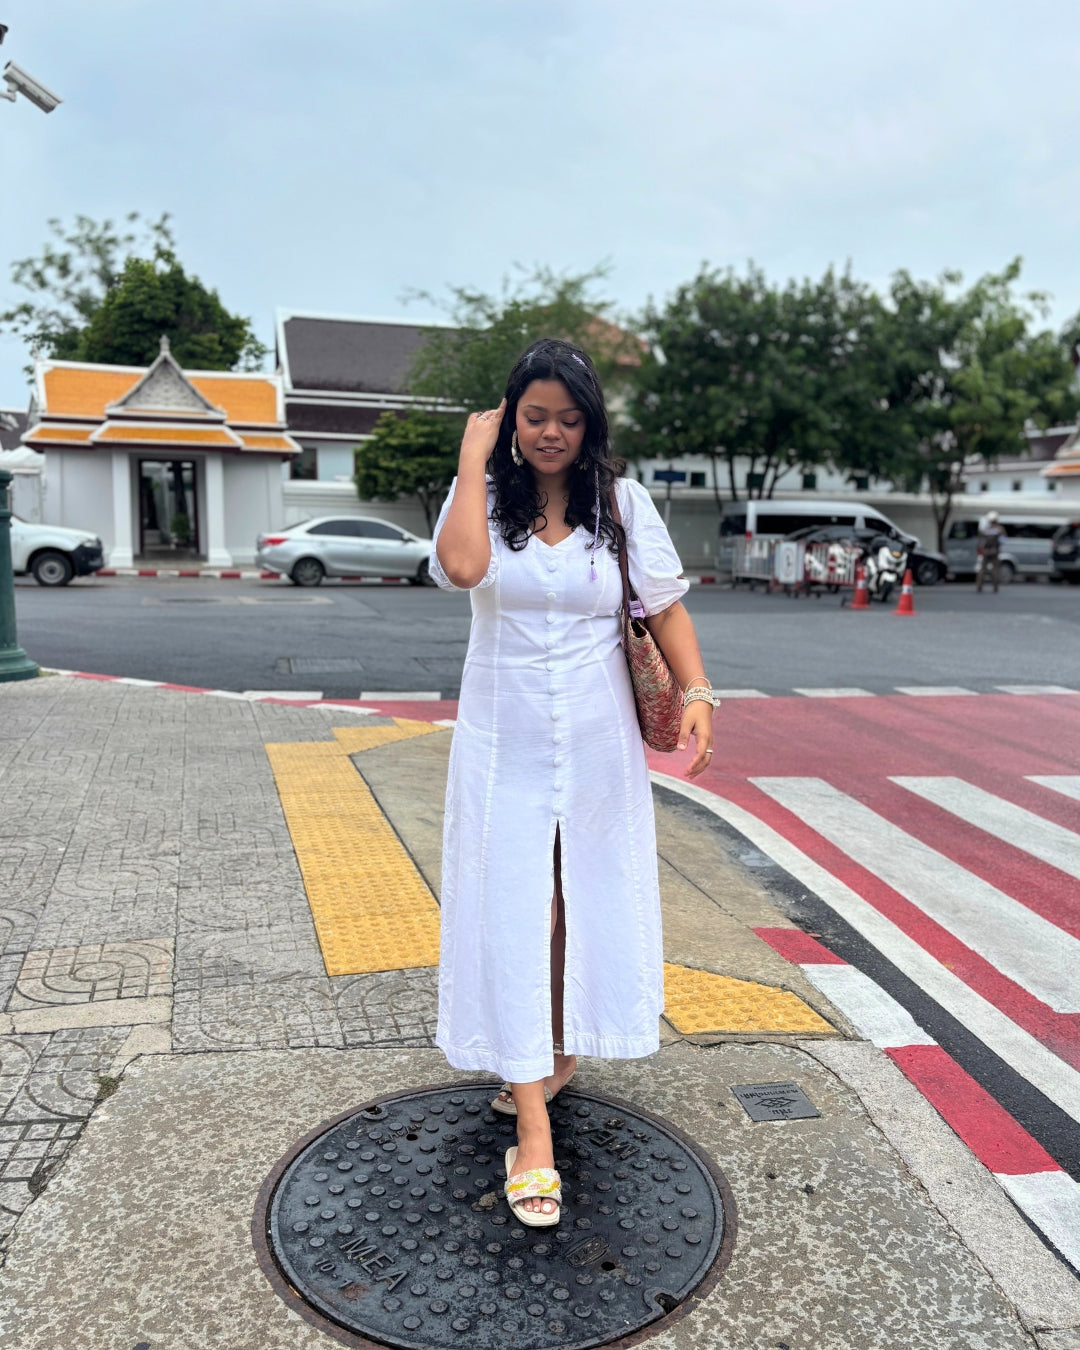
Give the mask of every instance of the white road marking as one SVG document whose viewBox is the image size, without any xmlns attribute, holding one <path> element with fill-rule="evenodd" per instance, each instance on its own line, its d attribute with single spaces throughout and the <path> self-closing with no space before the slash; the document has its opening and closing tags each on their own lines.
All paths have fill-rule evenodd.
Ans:
<svg viewBox="0 0 1080 1350">
<path fill-rule="evenodd" d="M 717 696 L 728 699 L 753 698 L 767 698 L 771 696 L 756 689 L 714 689 L 713 692 Z"/>
<path fill-rule="evenodd" d="M 932 957 L 917 942 L 837 878 L 748 811 L 707 790 L 674 777 L 653 771 L 651 781 L 677 792 L 717 815 L 816 895 L 895 966 L 1019 1074 L 1080 1124 L 1080 1074 Z"/>
<path fill-rule="evenodd" d="M 359 696 L 361 700 L 382 702 L 393 701 L 441 701 L 442 695 L 440 691 L 364 691 Z"/>
<path fill-rule="evenodd" d="M 956 686 L 908 686 L 904 687 L 898 686 L 896 692 L 911 696 L 976 696 L 976 691 L 967 688 Z"/>
<path fill-rule="evenodd" d="M 868 697 L 874 696 L 870 691 L 860 688 L 795 688 L 793 692 L 804 697 L 815 698 Z"/>
<path fill-rule="evenodd" d="M 1001 972 L 1055 1011 L 1065 1013 L 1080 1012 L 1080 942 L 1060 928 L 820 778 L 752 778 L 751 782 L 908 900 Z"/>
<path fill-rule="evenodd" d="M 813 985 L 840 1011 L 862 1036 L 880 1048 L 937 1043 L 914 1021 L 909 1012 L 875 982 L 855 966 L 830 963 L 801 964 L 802 970 Z"/>
<path fill-rule="evenodd" d="M 1080 801 L 1080 776 L 1066 775 L 1036 776 L 1027 776 L 1029 781 Z"/>
<path fill-rule="evenodd" d="M 1073 694 L 1079 691 L 1058 685 L 1014 685 L 994 686 L 1001 692 L 1017 695 L 1030 695 Z"/>
<path fill-rule="evenodd" d="M 244 690 L 242 696 L 250 700 L 276 699 L 290 701 L 318 701 L 323 699 L 323 691 L 266 690 Z"/>
<path fill-rule="evenodd" d="M 1073 877 L 1080 880 L 1080 836 L 1023 808 L 963 780 L 953 777 L 897 777 L 890 780 L 920 796 L 963 820 Z"/>
<path fill-rule="evenodd" d="M 447 728 L 452 729 L 456 726 L 456 719 L 449 718 L 447 719 L 436 719 L 433 724 Z"/>
<path fill-rule="evenodd" d="M 1065 1171 L 1055 1171 L 1017 1175 L 994 1173 L 996 1179 L 1014 1202 L 1047 1237 L 1071 1265 L 1080 1273 L 1080 1186 Z"/>
</svg>

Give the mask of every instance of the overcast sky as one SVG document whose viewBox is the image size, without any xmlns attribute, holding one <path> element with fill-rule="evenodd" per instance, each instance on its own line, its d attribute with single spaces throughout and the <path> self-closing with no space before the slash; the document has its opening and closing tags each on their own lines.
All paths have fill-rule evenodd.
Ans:
<svg viewBox="0 0 1080 1350">
<path fill-rule="evenodd" d="M 692 276 L 702 261 L 740 266 L 751 257 L 776 278 L 816 273 L 850 258 L 857 275 L 881 285 L 900 266 L 926 277 L 956 266 L 971 278 L 1023 254 L 1027 284 L 1053 292 L 1055 324 L 1080 309 L 1080 7 L 1075 0 L 404 0 L 189 0 L 181 5 L 128 0 L 0 0 L 0 20 L 11 27 L 0 56 L 23 66 L 66 100 L 48 117 L 26 102 L 0 103 L 0 308 L 15 297 L 8 263 L 40 249 L 48 218 L 173 212 L 181 259 L 271 343 L 274 307 L 389 317 L 429 317 L 430 307 L 403 303 L 408 290 L 458 284 L 494 289 L 517 262 L 579 271 L 609 259 L 608 294 L 628 312 Z M 25 350 L 13 338 L 0 339 L 0 406 L 23 403 Z"/>
</svg>

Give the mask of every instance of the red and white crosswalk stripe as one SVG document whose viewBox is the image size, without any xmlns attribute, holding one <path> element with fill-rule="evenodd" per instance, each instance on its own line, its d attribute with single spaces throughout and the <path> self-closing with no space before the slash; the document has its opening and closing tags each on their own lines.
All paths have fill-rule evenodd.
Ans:
<svg viewBox="0 0 1080 1350">
<path fill-rule="evenodd" d="M 906 1009 L 860 970 L 841 960 L 811 936 L 796 928 L 759 928 L 754 931 L 783 956 L 796 965 L 864 1037 L 881 1048 L 920 1091 L 992 1174 L 1017 1206 L 1067 1260 L 1080 1272 L 1080 1188 L 1026 1130 L 912 1019 Z"/>
</svg>

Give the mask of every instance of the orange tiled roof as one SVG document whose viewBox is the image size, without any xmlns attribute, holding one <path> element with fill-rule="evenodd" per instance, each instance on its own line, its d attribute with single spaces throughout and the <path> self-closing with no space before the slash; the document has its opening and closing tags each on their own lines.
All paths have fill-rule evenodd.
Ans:
<svg viewBox="0 0 1080 1350">
<path fill-rule="evenodd" d="M 245 449 L 254 450 L 267 450 L 289 452 L 299 452 L 300 447 L 289 437 L 284 435 L 238 433 Z"/>
<path fill-rule="evenodd" d="M 190 377 L 193 385 L 216 406 L 223 408 L 229 421 L 240 424 L 259 423 L 275 424 L 279 423 L 276 385 L 264 375 L 253 375 L 247 379 L 204 376 Z"/>
<path fill-rule="evenodd" d="M 1076 460 L 1053 463 L 1043 470 L 1043 476 L 1050 477 L 1061 477 L 1080 474 L 1080 459 Z"/>
<path fill-rule="evenodd" d="M 106 406 L 117 401 L 135 385 L 146 372 L 118 367 L 88 366 L 53 366 L 44 370 L 45 409 L 48 414 L 104 418 Z M 190 376 L 193 385 L 216 406 L 224 409 L 228 420 L 243 424 L 256 423 L 278 424 L 278 413 L 275 383 L 264 374 L 253 374 L 248 377 Z"/>
<path fill-rule="evenodd" d="M 171 426 L 126 424 L 111 422 L 94 433 L 93 440 L 97 443 L 109 442 L 189 444 L 205 445 L 233 449 L 237 448 L 237 438 L 224 427 L 181 427 Z"/>
<path fill-rule="evenodd" d="M 30 435 L 26 436 L 26 442 L 31 444 L 37 441 L 87 442 L 94 428 L 78 427 L 72 427 L 54 424 L 43 424 L 35 427 Z"/>
</svg>

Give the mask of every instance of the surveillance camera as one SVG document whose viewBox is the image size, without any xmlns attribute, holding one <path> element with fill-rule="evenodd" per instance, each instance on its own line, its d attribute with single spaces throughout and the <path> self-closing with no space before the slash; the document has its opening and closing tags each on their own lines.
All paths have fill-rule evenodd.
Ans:
<svg viewBox="0 0 1080 1350">
<path fill-rule="evenodd" d="M 54 110 L 62 100 L 13 62 L 8 62 L 2 71 L 2 77 L 8 86 L 8 92 L 5 96 L 13 101 L 17 92 L 21 93 L 44 112 L 48 113 Z"/>
</svg>

